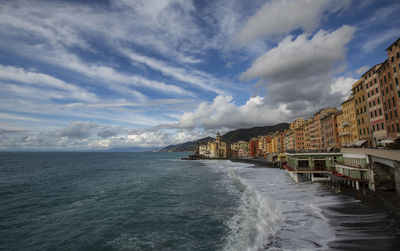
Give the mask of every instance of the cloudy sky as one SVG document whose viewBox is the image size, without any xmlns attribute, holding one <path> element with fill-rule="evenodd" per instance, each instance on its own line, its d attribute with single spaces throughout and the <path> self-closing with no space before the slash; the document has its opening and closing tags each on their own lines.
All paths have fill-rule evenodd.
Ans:
<svg viewBox="0 0 400 251">
<path fill-rule="evenodd" d="M 44 1 L 28 0 L 0 0 L 0 150 L 90 150 L 127 149 L 138 150 L 153 149 L 174 143 L 178 143 L 238 128 L 269 125 L 289 121 L 296 117 L 307 117 L 323 107 L 336 106 L 348 95 L 352 83 L 370 67 L 385 60 L 387 56 L 385 49 L 400 36 L 400 1 L 388 0 L 279 0 L 265 1 L 217 0 L 213 1 L 167 0 Z"/>
</svg>

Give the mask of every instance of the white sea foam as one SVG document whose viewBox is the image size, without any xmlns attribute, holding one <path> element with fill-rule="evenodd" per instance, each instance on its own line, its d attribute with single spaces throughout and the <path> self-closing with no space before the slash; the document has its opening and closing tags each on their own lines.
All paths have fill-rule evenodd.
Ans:
<svg viewBox="0 0 400 251">
<path fill-rule="evenodd" d="M 235 163 L 228 161 L 214 161 L 210 162 L 204 162 L 206 165 L 215 167 L 217 172 L 225 172 L 230 181 L 237 184 L 236 189 L 241 189 L 241 197 L 237 204 L 235 215 L 225 223 L 228 229 L 228 234 L 225 238 L 224 250 L 265 250 L 271 243 L 279 231 L 279 222 L 282 218 L 280 211 L 276 206 L 273 200 L 262 195 L 244 179 L 240 177 L 236 174 L 235 170 L 246 168 L 254 165 L 251 164 Z"/>
</svg>

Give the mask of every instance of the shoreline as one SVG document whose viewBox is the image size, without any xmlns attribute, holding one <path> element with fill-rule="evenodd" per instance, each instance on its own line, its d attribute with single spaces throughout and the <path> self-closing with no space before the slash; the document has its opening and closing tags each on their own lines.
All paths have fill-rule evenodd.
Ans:
<svg viewBox="0 0 400 251">
<path fill-rule="evenodd" d="M 364 205 L 371 208 L 375 209 L 380 212 L 383 212 L 393 219 L 393 223 L 396 229 L 400 232 L 400 195 L 393 191 L 372 191 L 368 189 L 365 190 L 365 194 L 361 191 L 356 191 L 353 187 L 343 184 L 341 186 L 341 191 L 337 194 L 342 194 L 351 197 L 360 201 Z M 250 168 L 275 168 L 263 164 L 266 164 L 266 161 L 259 160 L 255 159 L 230 159 L 234 162 L 249 163 L 256 165 L 253 167 L 247 167 Z M 400 235 L 395 242 L 400 245 Z M 324 181 L 322 185 L 326 184 Z"/>
</svg>

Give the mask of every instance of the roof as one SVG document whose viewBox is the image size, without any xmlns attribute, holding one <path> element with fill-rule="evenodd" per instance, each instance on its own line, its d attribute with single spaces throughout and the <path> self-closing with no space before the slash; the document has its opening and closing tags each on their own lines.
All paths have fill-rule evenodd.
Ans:
<svg viewBox="0 0 400 251">
<path fill-rule="evenodd" d="M 379 68 L 384 62 L 381 63 L 377 64 L 372 67 L 365 72 L 365 73 L 361 75 L 362 77 L 375 68 L 376 68 L 377 71 Z"/>
<path fill-rule="evenodd" d="M 391 47 L 396 43 L 399 42 L 400 38 L 400 37 L 387 48 L 385 49 L 387 50 Z"/>
</svg>

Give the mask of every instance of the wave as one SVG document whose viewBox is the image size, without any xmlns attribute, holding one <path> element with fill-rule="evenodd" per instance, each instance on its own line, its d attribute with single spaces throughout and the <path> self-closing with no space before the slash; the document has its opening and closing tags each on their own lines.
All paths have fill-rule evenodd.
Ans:
<svg viewBox="0 0 400 251">
<path fill-rule="evenodd" d="M 280 228 L 279 222 L 283 219 L 279 209 L 272 199 L 261 194 L 251 185 L 242 178 L 236 174 L 235 169 L 241 169 L 253 166 L 252 164 L 235 163 L 228 161 L 208 161 L 204 164 L 215 167 L 219 171 L 226 172 L 228 179 L 236 185 L 234 187 L 240 191 L 241 195 L 236 207 L 234 215 L 229 220 L 225 222 L 228 232 L 224 239 L 224 243 L 223 250 L 265 250 L 272 246 L 279 232 Z"/>
</svg>

